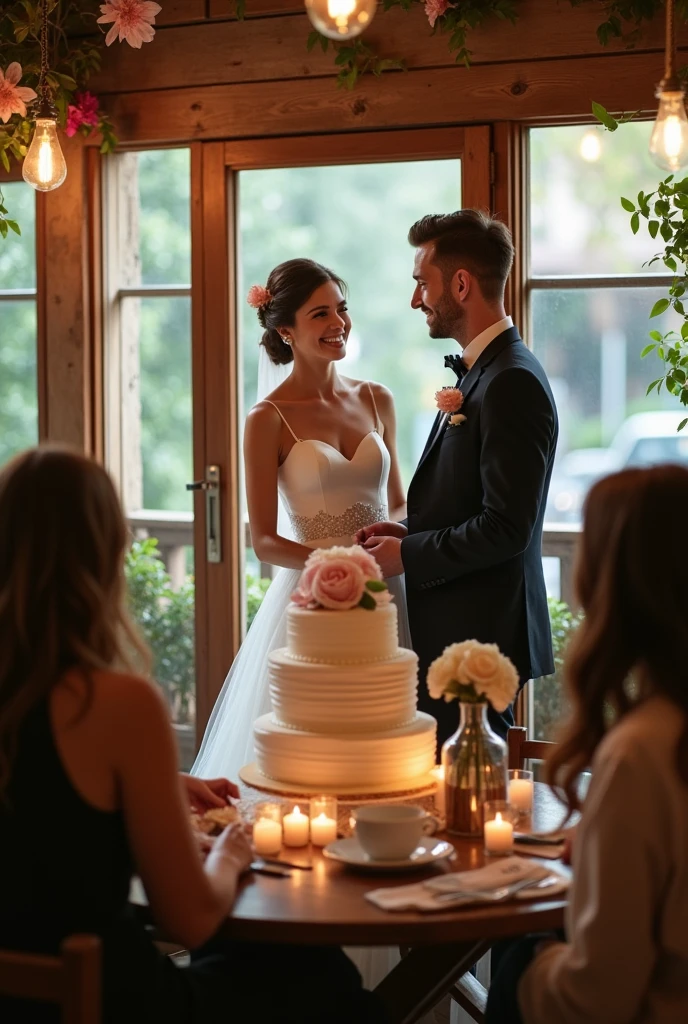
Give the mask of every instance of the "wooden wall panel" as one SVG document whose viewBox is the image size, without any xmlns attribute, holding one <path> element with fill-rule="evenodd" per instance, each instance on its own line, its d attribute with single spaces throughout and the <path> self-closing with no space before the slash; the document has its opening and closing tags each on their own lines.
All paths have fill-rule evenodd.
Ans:
<svg viewBox="0 0 688 1024">
<path fill-rule="evenodd" d="M 38 239 L 41 252 L 39 283 L 38 327 L 39 337 L 39 393 L 43 401 L 41 439 L 72 444 L 88 452 L 94 451 L 92 404 L 93 358 L 89 295 L 89 268 L 93 255 L 90 249 L 88 186 L 89 174 L 85 148 L 80 140 L 63 137 L 61 141 L 68 167 L 66 182 L 56 191 L 37 195 Z"/>
<path fill-rule="evenodd" d="M 418 127 L 491 122 L 497 120 L 540 121 L 555 117 L 590 118 L 590 103 L 595 98 L 612 110 L 631 109 L 650 112 L 656 109 L 652 86 L 657 76 L 657 56 L 652 54 L 625 53 L 611 56 L 535 62 L 530 64 L 487 65 L 426 71 L 388 73 L 379 78 L 369 77 L 353 93 L 303 81 L 269 82 L 125 94 L 111 98 L 108 104 L 122 142 L 151 144 L 171 142 L 350 131 L 397 127 Z"/>
<path fill-rule="evenodd" d="M 186 86 L 203 86 L 267 80 L 335 76 L 337 72 L 332 52 L 323 53 L 318 45 L 308 54 L 305 44 L 312 26 L 305 15 L 198 24 L 161 30 L 148 51 L 149 59 L 141 60 L 141 52 L 124 45 L 108 52 L 102 73 L 92 81 L 94 90 L 99 93 L 148 91 Z M 470 36 L 474 64 L 529 61 L 576 56 L 599 56 L 624 50 L 618 41 L 602 51 L 594 33 L 601 16 L 599 10 L 585 7 L 574 10 L 562 2 L 552 4 L 552 0 L 532 0 L 521 5 L 523 11 L 516 27 L 498 20 Z M 403 56 L 409 68 L 454 67 L 455 60 L 448 50 L 446 36 L 432 35 L 422 7 L 406 12 L 396 9 L 379 16 L 365 35 L 365 41 L 379 54 L 390 57 Z M 662 61 L 659 52 L 663 43 L 663 28 L 658 20 L 651 25 L 639 53 L 651 50 L 658 53 L 656 77 L 661 77 Z M 688 30 L 682 34 L 688 44 Z"/>
</svg>

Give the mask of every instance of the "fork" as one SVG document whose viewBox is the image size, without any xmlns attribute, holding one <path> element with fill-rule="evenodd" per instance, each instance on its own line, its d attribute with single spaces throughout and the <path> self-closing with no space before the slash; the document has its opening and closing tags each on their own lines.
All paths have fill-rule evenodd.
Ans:
<svg viewBox="0 0 688 1024">
<path fill-rule="evenodd" d="M 471 900 L 477 902 L 499 902 L 521 890 L 529 888 L 538 889 L 543 889 L 556 883 L 558 879 L 553 874 L 539 881 L 531 879 L 523 879 L 518 882 L 493 890 L 457 890 L 449 892 L 438 893 L 435 898 L 438 902 L 447 903 Z"/>
</svg>

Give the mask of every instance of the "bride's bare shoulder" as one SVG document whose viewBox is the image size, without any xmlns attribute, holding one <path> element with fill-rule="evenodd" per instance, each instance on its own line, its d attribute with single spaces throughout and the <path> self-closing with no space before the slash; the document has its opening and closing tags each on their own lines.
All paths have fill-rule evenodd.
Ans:
<svg viewBox="0 0 688 1024">
<path fill-rule="evenodd" d="M 281 418 L 278 411 L 272 403 L 270 397 L 259 402 L 251 408 L 246 417 L 245 429 L 250 433 L 257 429 L 262 432 L 279 434 L 281 427 Z"/>
<path fill-rule="evenodd" d="M 380 406 L 380 411 L 393 405 L 393 396 L 391 391 L 385 386 L 377 382 L 370 380 L 357 380 L 349 378 L 343 378 L 348 386 L 357 391 L 364 400 L 369 398 L 369 392 L 372 391 L 376 404 Z"/>
</svg>

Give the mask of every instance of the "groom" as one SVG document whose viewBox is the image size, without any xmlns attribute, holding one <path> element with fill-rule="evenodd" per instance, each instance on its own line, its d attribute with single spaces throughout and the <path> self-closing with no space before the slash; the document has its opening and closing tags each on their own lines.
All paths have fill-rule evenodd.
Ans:
<svg viewBox="0 0 688 1024">
<path fill-rule="evenodd" d="M 409 620 L 414 648 L 419 658 L 419 708 L 437 718 L 439 746 L 457 729 L 457 711 L 453 705 L 431 699 L 424 684 L 429 665 L 449 644 L 467 639 L 495 643 L 516 664 L 521 684 L 554 671 L 549 617 L 541 557 L 542 527 L 558 432 L 557 414 L 550 387 L 540 363 L 524 344 L 503 306 L 504 291 L 515 251 L 506 225 L 482 212 L 466 209 L 447 215 L 428 215 L 412 226 L 408 238 L 415 250 L 413 308 L 424 312 L 431 338 L 453 338 L 463 352 L 444 361 L 455 370 L 463 404 L 455 417 L 439 411 L 408 492 L 408 519 L 403 523 L 378 523 L 361 530 L 356 537 L 377 559 L 386 577 L 405 573 Z M 491 726 L 503 738 L 514 719 L 511 706 L 502 715 L 489 708 Z"/>
</svg>

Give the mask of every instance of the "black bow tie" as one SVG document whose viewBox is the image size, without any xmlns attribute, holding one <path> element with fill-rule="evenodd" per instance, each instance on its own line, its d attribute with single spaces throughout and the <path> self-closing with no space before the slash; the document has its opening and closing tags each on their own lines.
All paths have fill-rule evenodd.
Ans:
<svg viewBox="0 0 688 1024">
<path fill-rule="evenodd" d="M 459 355 L 453 354 L 444 357 L 444 363 L 445 367 L 452 369 L 459 380 L 467 373 L 467 367 L 462 358 Z"/>
</svg>

